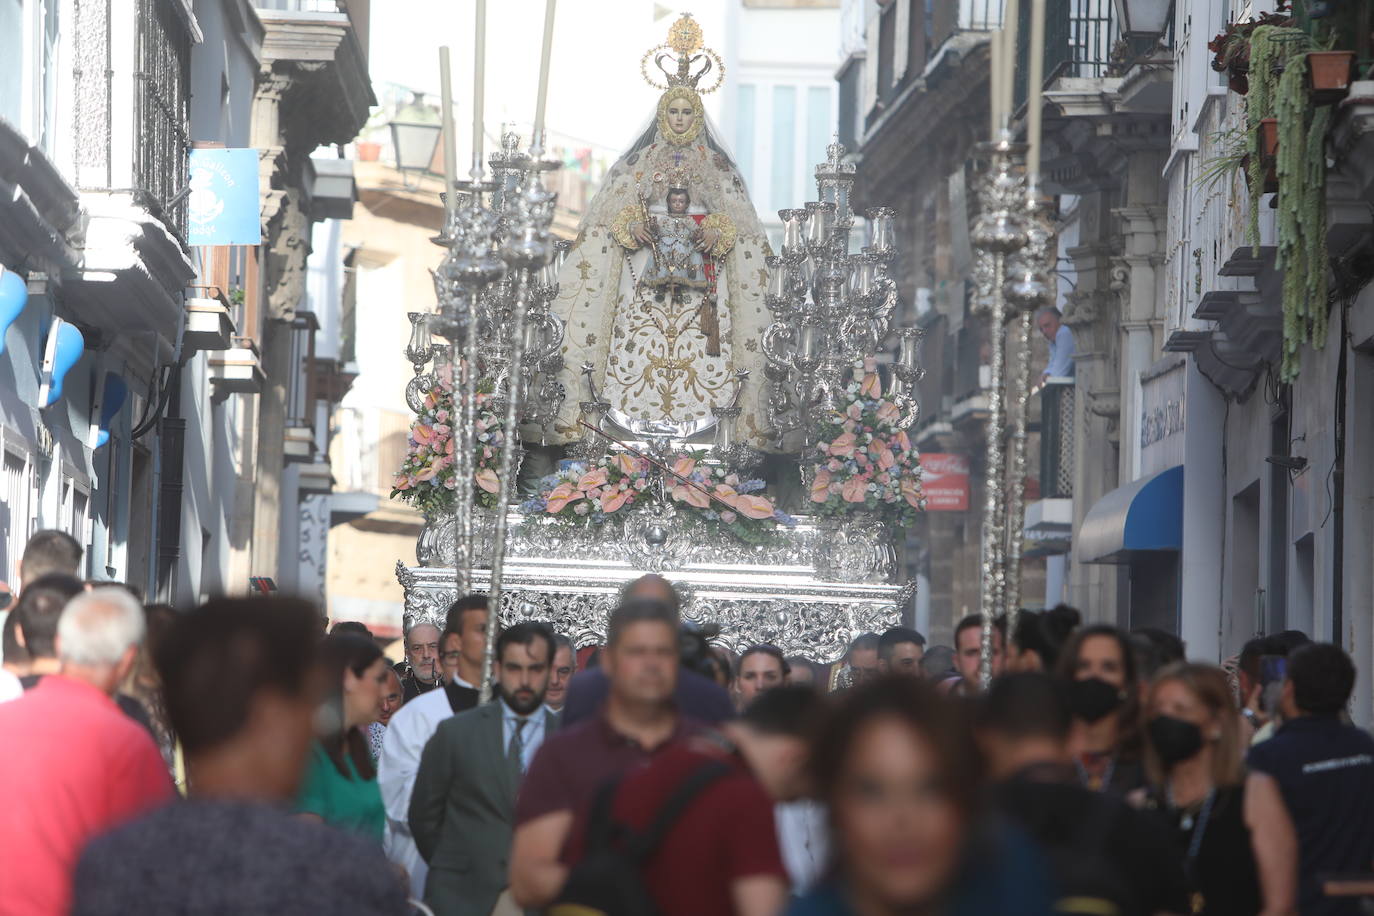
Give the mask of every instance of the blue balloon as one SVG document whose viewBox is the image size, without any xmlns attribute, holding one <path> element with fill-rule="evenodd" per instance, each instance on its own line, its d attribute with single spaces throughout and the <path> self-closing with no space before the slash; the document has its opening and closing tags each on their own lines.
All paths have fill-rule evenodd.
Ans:
<svg viewBox="0 0 1374 916">
<path fill-rule="evenodd" d="M 109 428 L 114 418 L 122 408 L 127 399 L 128 391 L 127 383 L 118 375 L 111 372 L 105 374 L 100 421 L 95 449 L 107 444 L 110 439 Z"/>
<path fill-rule="evenodd" d="M 17 273 L 0 266 L 0 354 L 4 353 L 5 337 L 8 328 L 22 312 L 27 302 L 28 294 L 26 281 Z"/>
<path fill-rule="evenodd" d="M 55 345 L 51 384 L 49 388 L 47 402 L 42 406 L 47 407 L 57 402 L 63 395 L 63 382 L 66 375 L 80 359 L 85 347 L 84 337 L 76 326 L 66 322 L 61 322 L 56 325 L 57 340 Z"/>
</svg>

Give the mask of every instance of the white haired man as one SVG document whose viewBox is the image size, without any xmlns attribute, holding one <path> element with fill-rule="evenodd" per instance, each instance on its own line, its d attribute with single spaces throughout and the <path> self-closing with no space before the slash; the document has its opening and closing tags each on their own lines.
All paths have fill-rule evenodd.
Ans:
<svg viewBox="0 0 1374 916">
<path fill-rule="evenodd" d="M 22 741 L 22 752 L 0 755 L 0 785 L 6 786 L 4 829 L 0 831 L 0 899 L 22 912 L 66 912 L 69 907 L 73 870 L 82 848 L 92 837 L 171 799 L 173 791 L 162 757 L 149 734 L 120 711 L 112 697 L 134 664 L 145 630 L 144 610 L 128 592 L 117 588 L 98 588 L 74 597 L 63 611 L 57 627 L 56 645 L 60 668 L 20 698 L 0 706 L 0 733 Z"/>
</svg>

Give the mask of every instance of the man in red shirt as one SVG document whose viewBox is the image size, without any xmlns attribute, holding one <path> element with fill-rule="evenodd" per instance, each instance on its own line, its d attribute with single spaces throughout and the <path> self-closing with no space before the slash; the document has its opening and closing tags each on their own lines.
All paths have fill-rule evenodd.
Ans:
<svg viewBox="0 0 1374 916">
<path fill-rule="evenodd" d="M 93 836 L 172 798 L 174 792 L 161 756 L 147 732 L 121 712 L 111 697 L 131 668 L 144 635 L 144 609 L 123 589 L 99 588 L 75 597 L 64 611 L 56 630 L 60 673 L 47 676 L 21 698 L 0 705 L 0 732 L 14 742 L 13 752 L 0 754 L 0 783 L 6 794 L 0 809 L 0 916 L 67 913 L 70 902 L 72 872 L 82 849 Z"/>
<path fill-rule="evenodd" d="M 644 763 L 699 726 L 679 715 L 673 701 L 678 678 L 679 655 L 678 610 L 662 601 L 631 597 L 611 613 L 602 664 L 609 682 L 607 698 L 598 715 L 561 729 L 540 746 L 520 787 L 511 857 L 510 889 L 518 904 L 530 908 L 543 908 L 554 899 L 566 881 L 568 870 L 561 857 L 577 811 L 589 804 L 598 787 L 604 782 Z"/>
<path fill-rule="evenodd" d="M 796 800 L 806 795 L 810 731 L 823 714 L 825 699 L 812 688 L 783 686 L 760 694 L 738 719 L 723 726 L 721 734 L 704 733 L 672 745 L 643 767 L 625 774 L 614 795 L 610 820 L 637 835 L 644 835 L 679 788 L 708 766 L 724 764 L 724 771 L 695 794 L 641 866 L 644 885 L 662 916 L 697 916 L 705 913 L 742 916 L 771 916 L 782 911 L 788 895 L 788 877 L 780 851 L 774 819 L 775 802 Z M 587 853 L 589 808 L 580 812 L 563 859 L 572 867 Z"/>
</svg>

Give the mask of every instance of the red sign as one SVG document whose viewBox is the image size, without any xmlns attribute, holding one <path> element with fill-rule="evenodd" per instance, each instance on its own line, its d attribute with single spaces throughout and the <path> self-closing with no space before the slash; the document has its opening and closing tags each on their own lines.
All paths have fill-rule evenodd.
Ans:
<svg viewBox="0 0 1374 916">
<path fill-rule="evenodd" d="M 965 456 L 953 454 L 925 453 L 920 456 L 922 471 L 922 490 L 926 500 L 926 511 L 967 511 L 969 498 L 969 463 Z"/>
</svg>

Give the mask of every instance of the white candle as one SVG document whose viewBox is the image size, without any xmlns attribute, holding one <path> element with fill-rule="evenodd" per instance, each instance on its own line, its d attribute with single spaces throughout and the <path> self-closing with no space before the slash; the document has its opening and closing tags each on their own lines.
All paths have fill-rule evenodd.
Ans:
<svg viewBox="0 0 1374 916">
<path fill-rule="evenodd" d="M 990 58 L 989 87 L 990 135 L 994 143 L 999 136 L 1001 125 L 1000 107 L 1001 97 L 1000 92 L 1003 43 L 1001 29 L 992 33 L 989 45 Z"/>
<path fill-rule="evenodd" d="M 443 45 L 440 49 L 440 65 L 443 143 L 446 202 L 446 212 L 451 215 L 456 208 L 456 143 L 454 127 L 449 48 Z"/>
<path fill-rule="evenodd" d="M 476 11 L 474 63 L 473 139 L 472 179 L 480 180 L 483 170 L 484 88 L 486 12 L 486 0 L 477 0 Z"/>
<path fill-rule="evenodd" d="M 539 86 L 532 142 L 532 149 L 542 153 L 544 148 L 544 134 L 546 105 L 556 0 L 546 0 L 546 9 L 544 25 Z"/>
<path fill-rule="evenodd" d="M 1028 92 L 1027 127 L 1028 142 L 1027 171 L 1033 186 L 1039 174 L 1041 156 L 1043 72 L 1046 16 L 1046 0 L 1031 0 L 1029 31 Z"/>
<path fill-rule="evenodd" d="M 1002 101 L 999 107 L 1003 119 L 1008 122 L 1013 118 L 1015 109 L 1014 92 L 1014 80 L 1018 64 L 1017 45 L 1017 36 L 1020 1 L 1016 0 L 1005 0 L 1006 6 L 1004 29 L 1004 50 L 1001 73 L 1002 85 L 1001 89 Z"/>
</svg>

